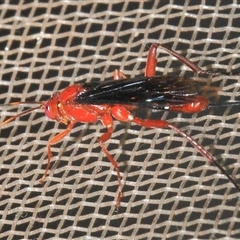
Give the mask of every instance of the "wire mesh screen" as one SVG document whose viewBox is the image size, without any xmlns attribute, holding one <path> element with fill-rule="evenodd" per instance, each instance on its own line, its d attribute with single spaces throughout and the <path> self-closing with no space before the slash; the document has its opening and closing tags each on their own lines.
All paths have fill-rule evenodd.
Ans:
<svg viewBox="0 0 240 240">
<path fill-rule="evenodd" d="M 102 151 L 98 143 L 98 138 L 106 131 L 100 122 L 89 124 L 78 123 L 64 140 L 52 146 L 51 170 L 43 185 L 39 183 L 47 164 L 47 143 L 53 136 L 64 130 L 66 126 L 50 120 L 44 114 L 42 109 L 16 119 L 1 128 L 0 137 L 1 186 L 0 205 L 0 239 L 191 239 L 240 239 L 240 196 L 238 191 L 216 167 L 208 163 L 206 159 L 184 139 L 171 130 L 165 129 L 148 129 L 129 123 L 114 122 L 114 133 L 106 145 L 110 153 L 118 163 L 122 177 L 123 195 L 120 208 L 116 210 L 118 186 L 116 172 Z M 6 104 L 17 101 L 41 101 L 49 99 L 54 92 L 59 91 L 76 82 L 104 81 L 112 79 L 114 69 L 121 69 L 129 78 L 143 76 L 148 51 L 152 43 L 159 42 L 187 57 L 204 69 L 211 69 L 217 72 L 240 72 L 239 39 L 240 30 L 239 25 L 240 11 L 239 1 L 108 1 L 24 1 L 1 3 L 0 8 L 0 64 L 0 104 Z M 240 172 L 239 151 L 240 147 L 239 106 L 209 109 L 197 114 L 181 114 L 163 111 L 151 112 L 143 110 L 138 113 L 143 118 L 163 119 L 173 123 L 195 139 L 213 154 L 216 159 L 239 184 Z M 220 88 L 218 100 L 239 100 L 239 74 L 207 76 L 199 80 Z M 158 50 L 158 75 L 193 76 L 190 70 L 170 55 Z M 23 111 L 25 106 L 1 106 L 0 121 Z"/>
</svg>

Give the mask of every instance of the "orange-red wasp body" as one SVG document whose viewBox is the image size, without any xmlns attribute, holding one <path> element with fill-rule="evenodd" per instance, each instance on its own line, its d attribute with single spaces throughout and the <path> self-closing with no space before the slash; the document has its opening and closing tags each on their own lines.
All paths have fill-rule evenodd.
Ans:
<svg viewBox="0 0 240 240">
<path fill-rule="evenodd" d="M 214 158 L 211 154 L 192 138 L 167 121 L 159 120 L 141 119 L 132 115 L 131 111 L 136 109 L 140 106 L 160 110 L 165 110 L 189 113 L 197 113 L 209 107 L 211 104 L 206 97 L 200 93 L 200 88 L 194 83 L 188 79 L 176 78 L 165 76 L 155 77 L 155 71 L 157 62 L 156 57 L 157 48 L 159 47 L 171 54 L 198 74 L 207 73 L 192 62 L 174 51 L 165 47 L 158 43 L 154 43 L 150 49 L 146 65 L 145 76 L 134 79 L 126 79 L 126 77 L 120 70 L 115 70 L 114 75 L 114 80 L 101 83 L 95 83 L 75 84 L 66 88 L 61 92 L 57 92 L 47 101 L 40 103 L 40 106 L 27 110 L 3 122 L 0 127 L 13 120 L 18 117 L 40 108 L 44 109 L 46 116 L 52 119 L 67 125 L 66 129 L 49 140 L 47 147 L 48 163 L 44 174 L 40 181 L 43 183 L 50 168 L 50 161 L 52 156 L 51 149 L 52 145 L 62 140 L 71 130 L 76 122 L 89 123 L 94 123 L 100 120 L 107 130 L 99 139 L 100 146 L 116 170 L 118 179 L 119 193 L 117 199 L 117 207 L 120 206 L 122 191 L 121 177 L 117 163 L 105 147 L 104 142 L 110 139 L 113 131 L 113 119 L 125 122 L 129 121 L 145 127 L 154 128 L 171 128 L 187 140 L 207 159 L 218 167 L 234 185 L 240 192 L 240 188 L 232 178 Z M 24 102 L 16 102 L 11 105 L 24 104 Z"/>
</svg>

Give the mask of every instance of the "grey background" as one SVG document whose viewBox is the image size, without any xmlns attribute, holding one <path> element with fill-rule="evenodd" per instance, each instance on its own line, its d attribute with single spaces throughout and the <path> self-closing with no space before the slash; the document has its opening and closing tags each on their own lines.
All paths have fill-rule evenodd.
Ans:
<svg viewBox="0 0 240 240">
<path fill-rule="evenodd" d="M 106 144 L 110 152 L 118 163 L 123 177 L 123 196 L 120 210 L 116 211 L 115 206 L 117 187 L 116 173 L 99 147 L 97 140 L 105 130 L 101 124 L 77 124 L 69 136 L 60 143 L 53 146 L 52 170 L 44 185 L 38 184 L 47 163 L 46 146 L 49 139 L 64 129 L 64 126 L 47 119 L 42 111 L 36 111 L 9 124 L 0 131 L 0 162 L 1 166 L 0 185 L 0 239 L 7 239 L 112 239 L 238 239 L 240 235 L 239 193 L 220 171 L 206 161 L 187 141 L 170 130 L 159 130 L 142 128 L 133 124 L 115 122 L 115 130 L 111 140 Z M 113 69 L 121 69 L 129 77 L 143 76 L 147 53 L 152 42 L 160 42 L 189 58 L 203 68 L 221 72 L 239 72 L 240 65 L 239 54 L 239 23 L 240 13 L 238 1 L 50 1 L 20 1 L 17 5 L 13 2 L 0 4 L 0 103 L 5 104 L 14 101 L 37 101 L 46 100 L 54 93 L 78 81 L 101 81 L 112 79 Z M 238 183 L 240 174 L 239 150 L 240 146 L 239 115 L 239 107 L 224 108 L 210 109 L 198 114 L 189 115 L 166 112 L 139 112 L 143 117 L 168 120 L 196 139 L 212 153 Z M 219 100 L 239 100 L 239 75 L 227 76 L 221 75 L 216 77 L 209 77 L 199 80 L 220 88 Z M 171 74 L 188 77 L 193 75 L 191 71 L 166 53 L 159 51 L 157 72 L 161 75 Z M 1 106 L 0 123 L 6 118 L 22 111 L 23 107 Z"/>
</svg>

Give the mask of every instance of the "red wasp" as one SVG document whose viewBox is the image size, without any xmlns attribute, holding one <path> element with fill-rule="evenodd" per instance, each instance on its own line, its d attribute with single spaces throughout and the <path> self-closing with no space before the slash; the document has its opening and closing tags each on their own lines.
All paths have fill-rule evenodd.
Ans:
<svg viewBox="0 0 240 240">
<path fill-rule="evenodd" d="M 192 71 L 198 74 L 208 73 L 200 68 L 190 60 L 169 49 L 158 43 L 153 43 L 149 51 L 144 78 L 143 76 L 135 79 L 126 79 L 126 77 L 120 70 L 115 70 L 114 75 L 114 80 L 101 83 L 93 83 L 75 84 L 68 87 L 61 92 L 56 92 L 49 100 L 42 102 L 18 102 L 10 103 L 10 105 L 16 105 L 29 103 L 40 104 L 39 106 L 27 110 L 12 117 L 0 124 L 1 127 L 20 116 L 21 116 L 37 109 L 44 109 L 45 113 L 49 118 L 67 125 L 66 129 L 49 140 L 47 147 L 48 162 L 43 177 L 39 180 L 43 183 L 50 168 L 50 162 L 52 155 L 51 146 L 62 140 L 71 130 L 76 122 L 89 123 L 93 123 L 100 120 L 107 130 L 99 139 L 99 143 L 103 151 L 114 167 L 117 173 L 119 192 L 117 199 L 117 207 L 120 206 L 122 191 L 121 177 L 117 162 L 113 158 L 105 147 L 104 143 L 111 138 L 113 131 L 113 119 L 125 122 L 129 121 L 148 128 L 170 128 L 186 139 L 209 161 L 219 168 L 224 175 L 234 184 L 239 192 L 240 188 L 230 175 L 226 171 L 215 159 L 210 152 L 205 149 L 191 137 L 167 121 L 159 120 L 148 120 L 133 116 L 131 112 L 140 106 L 160 110 L 165 110 L 189 113 L 197 113 L 213 105 L 209 101 L 204 95 L 205 90 L 200 88 L 196 83 L 187 79 L 177 77 L 161 76 L 155 76 L 156 66 L 157 62 L 156 58 L 157 48 L 159 47 L 175 57 L 184 64 L 188 66 Z"/>
</svg>

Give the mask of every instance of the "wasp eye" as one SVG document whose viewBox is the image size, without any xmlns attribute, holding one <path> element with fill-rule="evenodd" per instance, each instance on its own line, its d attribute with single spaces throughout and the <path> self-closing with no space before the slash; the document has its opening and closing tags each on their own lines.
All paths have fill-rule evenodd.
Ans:
<svg viewBox="0 0 240 240">
<path fill-rule="evenodd" d="M 54 112 L 54 106 L 51 106 L 54 104 L 50 101 L 46 103 L 45 106 L 45 112 L 46 116 L 50 118 L 51 119 L 56 119 Z"/>
</svg>

